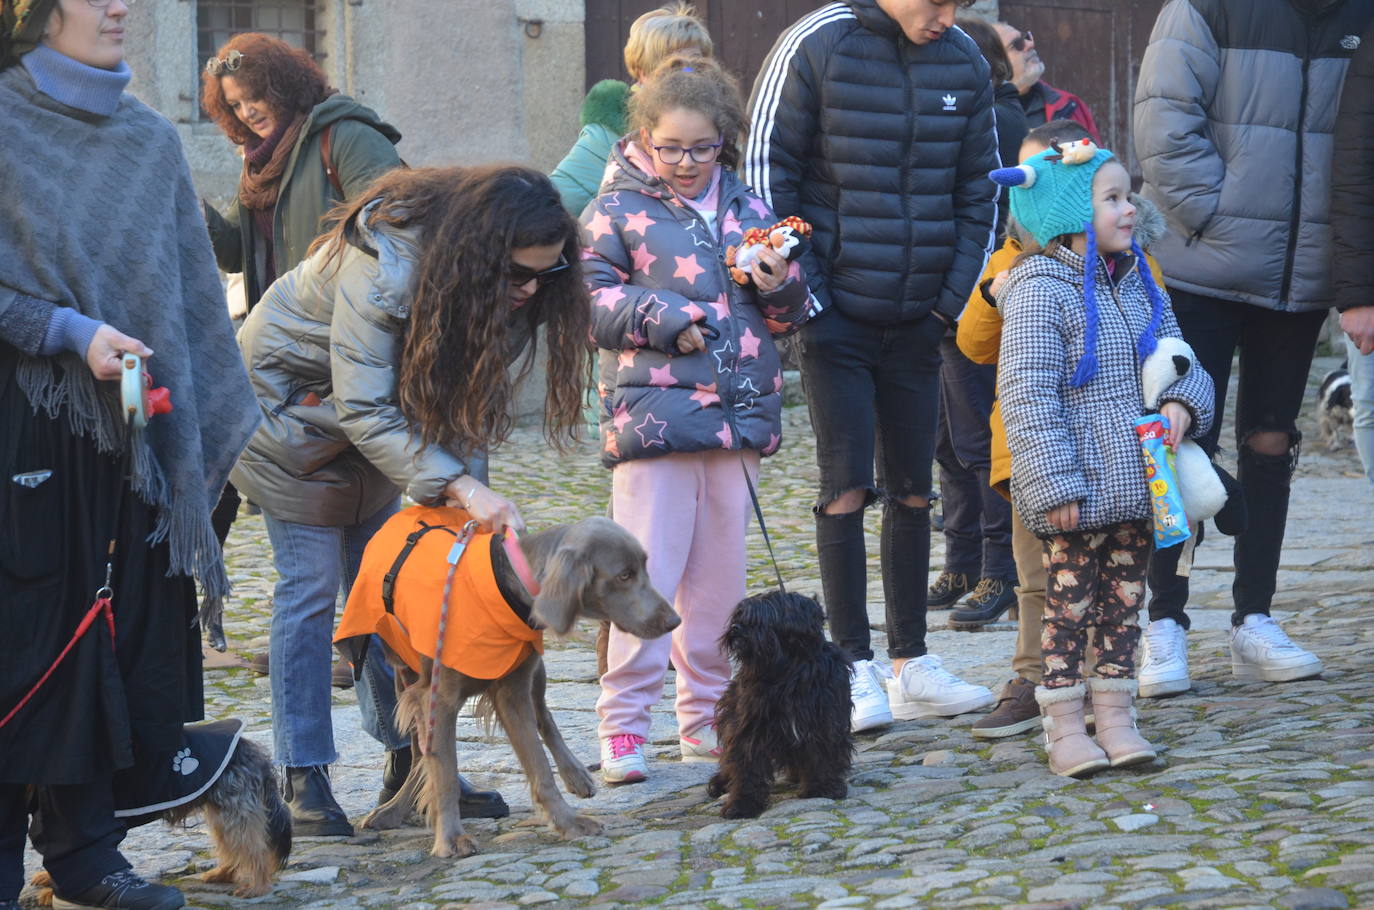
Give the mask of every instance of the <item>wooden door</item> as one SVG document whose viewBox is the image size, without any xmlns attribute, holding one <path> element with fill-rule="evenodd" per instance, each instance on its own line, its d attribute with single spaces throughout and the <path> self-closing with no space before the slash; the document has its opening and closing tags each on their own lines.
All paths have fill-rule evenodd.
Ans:
<svg viewBox="0 0 1374 910">
<path fill-rule="evenodd" d="M 1033 31 L 1037 50 L 1046 66 L 1044 79 L 1053 86 L 1075 93 L 1086 102 L 1096 121 L 1104 143 L 1125 161 L 1137 185 L 1140 171 L 1131 139 L 1131 113 L 1137 74 L 1155 20 L 1165 0 L 1002 0 L 1000 18 L 1018 29 Z"/>
</svg>

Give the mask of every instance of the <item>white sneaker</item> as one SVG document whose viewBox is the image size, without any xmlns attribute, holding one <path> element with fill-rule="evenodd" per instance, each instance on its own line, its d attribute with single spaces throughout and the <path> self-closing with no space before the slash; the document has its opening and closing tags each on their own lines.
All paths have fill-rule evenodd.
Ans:
<svg viewBox="0 0 1374 910">
<path fill-rule="evenodd" d="M 885 678 L 890 678 L 890 671 L 874 660 L 854 660 L 851 669 L 851 728 L 853 733 L 890 725 L 893 721 L 893 715 L 883 683 Z"/>
<path fill-rule="evenodd" d="M 986 687 L 966 683 L 944 669 L 939 656 L 928 654 L 905 662 L 898 676 L 887 683 L 892 714 L 899 719 L 906 720 L 927 717 L 951 717 L 986 707 L 994 703 L 994 694 Z"/>
<path fill-rule="evenodd" d="M 1320 675 L 1323 669 L 1321 661 L 1313 654 L 1295 645 L 1272 617 L 1260 614 L 1247 615 L 1242 625 L 1233 627 L 1230 632 L 1233 674 L 1236 678 L 1277 682 L 1304 679 Z"/>
<path fill-rule="evenodd" d="M 718 762 L 721 754 L 714 721 L 701 725 L 689 733 L 680 735 L 680 752 L 682 762 Z"/>
<path fill-rule="evenodd" d="M 1139 697 L 1146 698 L 1177 694 L 1191 689 L 1187 652 L 1187 630 L 1170 618 L 1149 622 L 1142 637 L 1138 666 Z"/>
<path fill-rule="evenodd" d="M 639 782 L 647 780 L 647 762 L 643 748 L 646 742 L 645 738 L 632 734 L 619 734 L 601 739 L 601 769 L 603 778 L 607 784 L 617 784 Z"/>
</svg>

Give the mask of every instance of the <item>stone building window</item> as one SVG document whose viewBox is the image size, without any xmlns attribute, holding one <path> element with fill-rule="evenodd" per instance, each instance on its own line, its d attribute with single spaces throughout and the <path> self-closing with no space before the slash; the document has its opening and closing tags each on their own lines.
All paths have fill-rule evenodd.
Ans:
<svg viewBox="0 0 1374 910">
<path fill-rule="evenodd" d="M 197 47 L 196 98 L 199 94 L 200 71 L 220 46 L 236 34 L 244 32 L 259 32 L 280 38 L 311 53 L 318 61 L 324 58 L 324 31 L 319 0 L 197 0 Z"/>
</svg>

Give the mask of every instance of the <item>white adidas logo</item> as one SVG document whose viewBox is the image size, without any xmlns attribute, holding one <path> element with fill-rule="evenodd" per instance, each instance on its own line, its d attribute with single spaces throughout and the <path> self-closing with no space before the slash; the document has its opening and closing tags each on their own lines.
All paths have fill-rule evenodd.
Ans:
<svg viewBox="0 0 1374 910">
<path fill-rule="evenodd" d="M 950 93 L 942 97 L 942 100 L 944 104 L 943 111 L 956 111 L 956 97 Z"/>
</svg>

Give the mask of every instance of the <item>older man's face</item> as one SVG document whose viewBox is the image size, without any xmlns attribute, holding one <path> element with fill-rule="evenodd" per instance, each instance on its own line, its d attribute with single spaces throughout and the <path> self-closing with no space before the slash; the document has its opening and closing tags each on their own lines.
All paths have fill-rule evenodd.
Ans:
<svg viewBox="0 0 1374 910">
<path fill-rule="evenodd" d="M 1010 60 L 1013 71 L 1013 82 L 1020 93 L 1024 94 L 1042 78 L 1045 67 L 1040 59 L 1031 32 L 1023 32 L 1007 23 L 999 22 L 995 26 Z"/>
<path fill-rule="evenodd" d="M 878 6 L 899 25 L 906 36 L 913 44 L 922 45 L 939 40 L 954 23 L 957 6 L 956 0 L 877 0 Z"/>
</svg>

